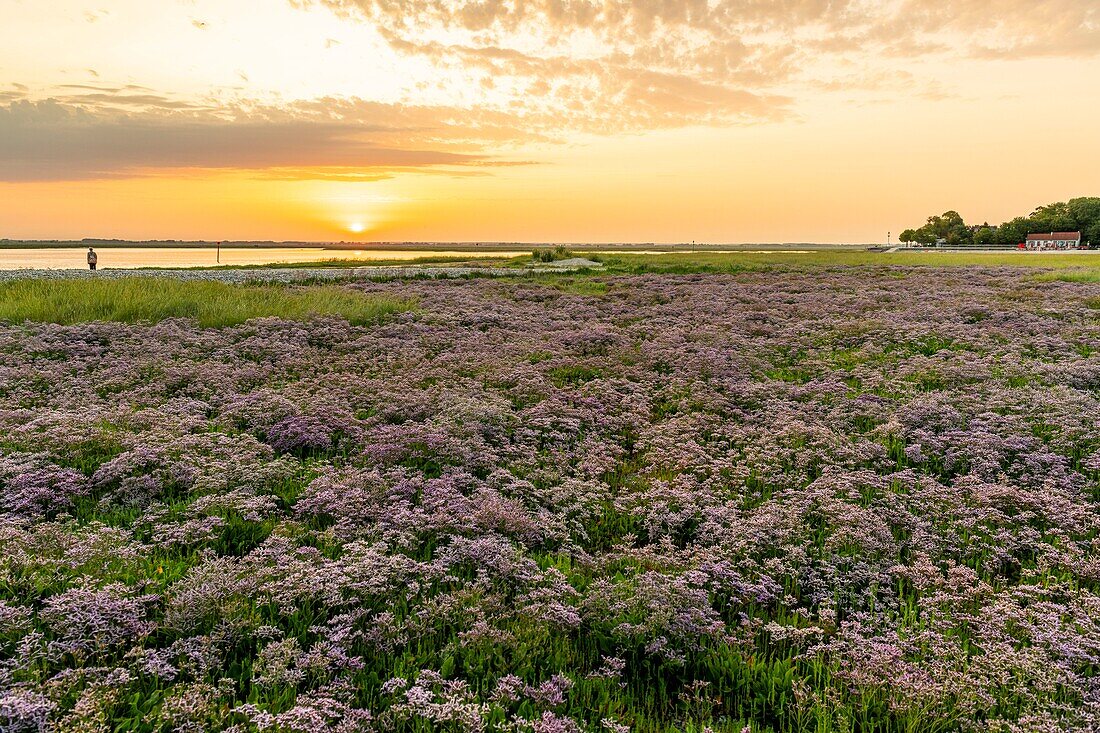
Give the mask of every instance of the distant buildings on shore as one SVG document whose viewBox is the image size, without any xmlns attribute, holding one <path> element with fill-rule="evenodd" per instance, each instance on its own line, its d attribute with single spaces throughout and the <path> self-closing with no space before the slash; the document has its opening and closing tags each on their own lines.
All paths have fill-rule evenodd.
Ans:
<svg viewBox="0 0 1100 733">
<path fill-rule="evenodd" d="M 936 248 L 949 249 L 989 249 L 1043 251 L 1076 250 L 1093 249 L 1093 244 L 1083 241 L 1083 235 L 1081 231 L 1066 232 L 1035 233 L 1028 233 L 1023 241 L 1014 244 L 1006 243 L 969 242 L 961 244 L 950 244 L 946 238 L 940 238 L 922 245 Z M 974 230 L 981 228 L 973 226 Z"/>
<path fill-rule="evenodd" d="M 1020 248 L 1030 250 L 1056 250 L 1077 249 L 1081 247 L 1082 232 L 1071 232 L 1029 233 L 1024 244 L 1020 245 Z"/>
</svg>

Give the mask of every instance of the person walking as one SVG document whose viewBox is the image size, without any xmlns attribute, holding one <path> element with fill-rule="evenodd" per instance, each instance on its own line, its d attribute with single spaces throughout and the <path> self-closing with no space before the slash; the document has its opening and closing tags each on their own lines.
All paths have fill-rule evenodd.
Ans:
<svg viewBox="0 0 1100 733">
<path fill-rule="evenodd" d="M 87 255 L 87 263 L 90 270 L 95 271 L 97 268 L 97 264 L 98 258 L 97 254 L 92 247 L 89 247 Z"/>
</svg>

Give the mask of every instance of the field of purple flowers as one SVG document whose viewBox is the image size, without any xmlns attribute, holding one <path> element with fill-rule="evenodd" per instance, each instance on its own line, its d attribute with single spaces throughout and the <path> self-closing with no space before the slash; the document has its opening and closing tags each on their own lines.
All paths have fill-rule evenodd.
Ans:
<svg viewBox="0 0 1100 733">
<path fill-rule="evenodd" d="M 175 319 L 156 324 L 0 325 L 0 731 L 428 731 L 570 733 L 685 731 L 1086 731 L 1100 729 L 1100 284 L 1037 281 L 1023 269 L 961 268 L 823 268 L 798 272 L 355 284 L 348 288 L 418 300 L 419 308 L 376 325 L 260 319 L 218 330 Z"/>
</svg>

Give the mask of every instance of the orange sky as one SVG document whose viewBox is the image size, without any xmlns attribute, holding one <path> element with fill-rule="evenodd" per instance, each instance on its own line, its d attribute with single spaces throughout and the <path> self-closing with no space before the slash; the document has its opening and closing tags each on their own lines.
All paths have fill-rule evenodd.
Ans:
<svg viewBox="0 0 1100 733">
<path fill-rule="evenodd" d="M 556 241 L 871 242 L 952 207 L 972 221 L 999 221 L 1051 201 L 1100 193 L 1100 138 L 1094 131 L 1100 99 L 1100 10 L 1094 0 L 895 0 L 888 2 L 809 0 L 527 0 L 523 3 L 431 0 L 0 0 L 0 237 Z"/>
</svg>

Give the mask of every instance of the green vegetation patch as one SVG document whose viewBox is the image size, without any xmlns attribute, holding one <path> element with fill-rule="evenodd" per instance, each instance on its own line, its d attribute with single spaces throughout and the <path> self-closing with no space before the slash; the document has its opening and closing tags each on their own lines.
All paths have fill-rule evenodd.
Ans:
<svg viewBox="0 0 1100 733">
<path fill-rule="evenodd" d="M 601 296 L 606 295 L 609 289 L 609 285 L 606 281 L 586 279 L 571 279 L 561 280 L 553 283 L 554 288 L 566 294 L 582 296 Z"/>
<path fill-rule="evenodd" d="M 160 321 L 171 318 L 192 318 L 204 327 L 223 327 L 239 324 L 256 317 L 277 317 L 292 320 L 301 320 L 316 316 L 341 316 L 356 325 L 374 323 L 388 315 L 412 309 L 415 302 L 390 297 L 368 296 L 343 287 L 329 285 L 300 287 L 269 285 L 240 286 L 214 282 L 186 282 L 164 278 L 142 278 L 137 277 L 106 280 L 19 280 L 0 284 L 0 320 L 11 322 L 46 322 L 67 325 L 97 321 L 107 321 L 131 323 Z"/>
<path fill-rule="evenodd" d="M 606 268 L 599 274 L 686 274 L 707 273 L 724 274 L 845 267 L 959 267 L 976 266 L 1067 269 L 1070 276 L 1080 272 L 1100 272 L 1100 252 L 1046 253 L 1013 251 L 997 252 L 977 252 L 915 249 L 910 251 L 882 252 L 835 250 L 752 252 L 677 252 L 659 255 L 627 253 L 585 255 L 601 262 Z M 1060 273 L 1043 273 L 1049 279 L 1060 279 Z M 905 276 L 905 270 L 897 270 L 897 276 Z"/>
<path fill-rule="evenodd" d="M 1036 280 L 1045 282 L 1056 281 L 1080 283 L 1093 283 L 1100 282 L 1100 268 L 1076 268 L 1059 272 L 1043 273 L 1035 277 Z"/>
<path fill-rule="evenodd" d="M 541 262 L 545 263 L 559 261 L 572 258 L 578 256 L 567 248 L 561 245 L 551 248 L 535 248 L 532 253 L 531 257 L 531 261 L 536 263 Z"/>
<path fill-rule="evenodd" d="M 572 364 L 555 368 L 550 371 L 550 377 L 554 384 L 559 387 L 568 386 L 577 386 L 602 377 L 602 372 L 598 369 L 592 368 L 582 365 L 576 364 Z"/>
</svg>

